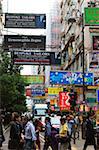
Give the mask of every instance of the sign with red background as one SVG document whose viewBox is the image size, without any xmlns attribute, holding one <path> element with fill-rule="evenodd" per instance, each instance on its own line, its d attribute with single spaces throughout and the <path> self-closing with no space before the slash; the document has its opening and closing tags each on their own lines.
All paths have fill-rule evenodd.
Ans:
<svg viewBox="0 0 99 150">
<path fill-rule="evenodd" d="M 70 99 L 69 92 L 59 92 L 59 104 L 60 110 L 65 110 L 63 109 L 70 110 L 70 106 L 69 99 Z"/>
</svg>

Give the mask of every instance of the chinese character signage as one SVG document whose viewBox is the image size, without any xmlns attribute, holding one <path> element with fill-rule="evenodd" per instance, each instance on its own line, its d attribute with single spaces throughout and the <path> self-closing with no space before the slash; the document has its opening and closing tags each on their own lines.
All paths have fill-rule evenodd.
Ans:
<svg viewBox="0 0 99 150">
<path fill-rule="evenodd" d="M 16 13 L 18 14 L 12 13 L 6 13 L 5 16 L 5 26 L 3 27 L 8 28 L 40 28 L 45 29 L 46 27 L 46 15 L 44 14 L 20 14 Z"/>
<path fill-rule="evenodd" d="M 63 108 L 68 109 L 70 109 L 70 105 L 69 101 L 70 97 L 69 96 L 69 92 L 60 92 L 59 95 L 59 107 L 63 109 Z"/>
<path fill-rule="evenodd" d="M 85 8 L 85 25 L 99 25 L 99 8 L 97 7 L 98 8 L 94 7 L 89 7 Z"/>
<path fill-rule="evenodd" d="M 57 87 L 49 87 L 48 90 L 48 95 L 58 95 L 59 93 L 59 92 L 63 91 L 63 88 Z"/>
<path fill-rule="evenodd" d="M 26 83 L 29 84 L 44 84 L 45 82 L 45 76 L 41 75 L 23 75 L 23 79 L 24 78 Z"/>
<path fill-rule="evenodd" d="M 83 85 L 83 74 L 80 72 L 72 72 L 58 71 L 50 71 L 50 84 L 54 84 L 67 85 L 73 85 L 71 84 L 78 85 Z M 94 77 L 93 78 L 93 73 L 85 73 L 84 78 L 85 85 L 93 85 Z"/>
<path fill-rule="evenodd" d="M 31 91 L 31 95 L 34 96 L 41 96 L 45 95 L 45 90 L 43 89 L 32 89 Z"/>
</svg>

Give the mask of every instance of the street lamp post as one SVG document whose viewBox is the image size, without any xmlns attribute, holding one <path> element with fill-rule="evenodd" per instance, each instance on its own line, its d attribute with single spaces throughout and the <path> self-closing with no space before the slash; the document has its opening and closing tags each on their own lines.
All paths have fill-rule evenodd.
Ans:
<svg viewBox="0 0 99 150">
<path fill-rule="evenodd" d="M 83 54 L 82 57 L 83 55 L 82 60 L 83 58 L 82 63 L 83 61 L 82 65 L 84 66 L 82 66 L 83 80 L 83 101 L 85 104 L 85 87 L 84 76 L 85 72 L 84 61 L 85 56 L 84 58 L 85 55 L 84 44 L 84 17 L 83 19 L 84 15 L 83 13 L 82 15 L 82 50 Z M 85 107 L 83 107 L 83 111 L 85 112 Z M 85 105 L 84 104 L 84 106 L 85 106 Z"/>
</svg>

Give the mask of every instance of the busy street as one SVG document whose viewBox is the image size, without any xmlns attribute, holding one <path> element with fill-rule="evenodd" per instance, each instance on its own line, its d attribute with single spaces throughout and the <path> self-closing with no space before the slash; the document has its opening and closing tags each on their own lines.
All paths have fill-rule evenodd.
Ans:
<svg viewBox="0 0 99 150">
<path fill-rule="evenodd" d="M 99 0 L 0 0 L 0 150 L 99 150 Z"/>
<path fill-rule="evenodd" d="M 86 140 L 82 139 L 81 130 L 79 132 L 79 140 L 77 137 L 75 145 L 73 139 L 71 141 L 72 150 L 82 150 L 83 148 L 83 146 L 85 141 Z M 5 142 L 3 144 L 3 150 L 8 150 L 8 145 L 9 135 L 10 127 L 6 127 L 8 128 L 4 130 Z M 45 142 L 44 137 L 44 132 L 40 132 L 40 138 L 41 150 L 43 150 L 44 142 Z M 88 146 L 87 150 L 88 149 L 89 150 L 93 150 L 93 146 Z M 51 150 L 51 147 L 49 147 L 49 150 Z"/>
</svg>

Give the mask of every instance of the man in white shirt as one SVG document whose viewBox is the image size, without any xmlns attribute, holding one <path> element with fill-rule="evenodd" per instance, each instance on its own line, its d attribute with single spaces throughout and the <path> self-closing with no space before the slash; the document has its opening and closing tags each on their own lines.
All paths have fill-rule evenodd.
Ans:
<svg viewBox="0 0 99 150">
<path fill-rule="evenodd" d="M 24 150 L 36 150 L 36 145 L 35 147 L 36 143 L 35 145 L 36 139 L 36 137 L 35 128 L 32 122 L 30 121 L 29 120 L 27 116 L 24 117 L 25 129 L 24 141 L 25 140 L 24 146 Z"/>
</svg>

